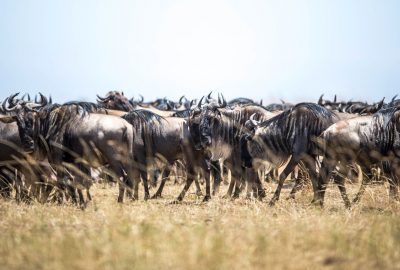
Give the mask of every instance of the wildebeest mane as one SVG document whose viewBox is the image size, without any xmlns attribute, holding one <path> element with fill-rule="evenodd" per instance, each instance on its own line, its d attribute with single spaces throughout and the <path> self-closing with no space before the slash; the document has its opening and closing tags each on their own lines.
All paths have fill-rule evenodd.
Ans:
<svg viewBox="0 0 400 270">
<path fill-rule="evenodd" d="M 270 140 L 265 141 L 265 143 L 270 145 L 271 148 L 277 151 L 285 150 L 289 151 L 291 150 L 296 138 L 302 138 L 306 142 L 311 144 L 307 145 L 308 150 L 315 142 L 315 138 L 321 134 L 325 129 L 338 120 L 336 115 L 334 112 L 314 103 L 299 103 L 293 107 L 270 119 L 261 123 L 259 127 L 270 127 L 269 132 L 273 132 L 275 135 L 280 134 L 277 136 L 273 136 L 278 139 L 278 141 Z"/>
<path fill-rule="evenodd" d="M 337 117 L 335 113 L 334 112 L 314 103 L 299 103 L 294 106 L 294 107 L 287 109 L 280 114 L 273 117 L 259 124 L 260 127 L 265 127 L 274 122 L 278 122 L 278 125 L 285 125 L 287 121 L 286 120 L 288 115 L 289 115 L 294 111 L 299 110 L 299 108 L 302 108 L 302 111 L 304 115 L 304 117 L 311 116 L 318 118 L 320 117 L 329 118 L 335 118 Z"/>
<path fill-rule="evenodd" d="M 160 124 L 161 120 L 165 120 L 165 118 L 153 112 L 146 110 L 133 110 L 135 111 L 131 111 L 123 116 L 121 117 L 130 123 L 136 128 L 139 125 L 144 124 L 149 125 L 147 124 L 158 122 Z"/>
<path fill-rule="evenodd" d="M 185 118 L 190 117 L 191 109 L 184 109 L 186 110 L 181 110 L 177 111 L 172 114 L 173 117 Z"/>
<path fill-rule="evenodd" d="M 84 116 L 87 113 L 95 113 L 101 111 L 105 109 L 104 105 L 91 102 L 79 101 L 71 101 L 63 104 L 61 105 L 63 106 L 67 106 L 73 108 L 75 108 L 78 112 L 80 109 L 83 113 Z"/>
<path fill-rule="evenodd" d="M 51 104 L 41 108 L 38 112 L 39 115 L 35 124 L 35 140 L 39 145 L 39 149 L 46 149 L 53 153 L 60 151 L 59 147 L 54 148 L 54 145 L 61 145 L 68 148 L 70 139 L 70 130 L 73 129 L 74 125 L 84 117 L 90 113 L 100 112 L 103 108 L 94 103 L 75 101 L 73 102 L 68 102 L 61 105 L 59 104 Z"/>
</svg>

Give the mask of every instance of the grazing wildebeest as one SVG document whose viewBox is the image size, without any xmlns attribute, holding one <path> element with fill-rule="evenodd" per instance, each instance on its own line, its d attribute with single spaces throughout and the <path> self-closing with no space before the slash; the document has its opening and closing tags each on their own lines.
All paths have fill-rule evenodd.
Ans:
<svg viewBox="0 0 400 270">
<path fill-rule="evenodd" d="M 23 105 L 19 105 L 9 109 L 16 112 L 11 120 L 16 122 L 19 128 L 19 134 L 24 148 L 35 152 L 35 158 L 40 160 L 47 158 L 51 165 L 56 169 L 58 178 L 64 174 L 65 168 L 74 175 L 74 186 L 77 188 L 81 207 L 86 205 L 82 190 L 86 188 L 89 201 L 90 197 L 89 189 L 91 182 L 88 176 L 90 172 L 90 167 L 97 167 L 108 163 L 110 168 L 117 178 L 125 179 L 120 185 L 118 201 L 122 203 L 126 185 L 133 186 L 134 177 L 131 162 L 133 155 L 132 151 L 133 133 L 132 126 L 122 118 L 110 115 L 95 113 L 99 108 L 94 104 L 81 102 L 77 103 L 71 102 L 63 105 L 54 104 L 43 107 L 36 110 Z"/>
<path fill-rule="evenodd" d="M 400 107 L 392 107 L 387 109 L 383 109 L 371 116 L 362 116 L 337 122 L 322 133 L 320 140 L 324 153 L 324 159 L 321 166 L 319 181 L 319 189 L 317 200 L 322 206 L 323 202 L 327 183 L 335 168 L 338 167 L 338 172 L 334 174 L 334 179 L 339 185 L 341 189 L 341 193 L 346 206 L 350 208 L 350 202 L 347 196 L 343 177 L 349 169 L 348 165 L 354 163 L 359 164 L 366 175 L 363 179 L 360 189 L 353 202 L 358 202 L 365 190 L 365 185 L 372 176 L 371 168 L 375 165 L 382 166 L 384 174 L 389 181 L 391 198 L 399 199 L 397 190 L 399 173 L 398 169 L 399 161 L 400 140 L 399 136 L 400 126 Z"/>
<path fill-rule="evenodd" d="M 259 124 L 257 121 L 250 120 L 246 123 L 252 132 L 246 136 L 248 154 L 246 155 L 247 163 L 256 168 L 267 165 L 268 166 L 280 167 L 290 158 L 289 162 L 279 177 L 278 186 L 270 203 L 271 207 L 279 199 L 280 193 L 285 179 L 301 161 L 304 163 L 310 175 L 315 193 L 317 189 L 317 182 L 316 160 L 318 153 L 318 148 L 315 139 L 327 128 L 338 120 L 336 115 L 331 111 L 313 103 L 299 103 L 293 107 L 270 119 Z"/>
</svg>

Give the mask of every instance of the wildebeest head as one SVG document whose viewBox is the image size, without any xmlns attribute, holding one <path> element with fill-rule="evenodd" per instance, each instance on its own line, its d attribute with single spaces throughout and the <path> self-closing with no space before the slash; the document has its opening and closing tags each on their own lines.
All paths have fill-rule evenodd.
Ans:
<svg viewBox="0 0 400 270">
<path fill-rule="evenodd" d="M 256 133 L 259 123 L 258 121 L 254 120 L 254 113 L 250 118 L 250 119 L 246 121 L 245 126 L 245 131 L 240 140 L 241 154 L 242 162 L 245 167 L 251 167 L 253 162 L 253 157 L 261 157 L 263 151 L 259 136 Z"/>
<path fill-rule="evenodd" d="M 0 121 L 4 123 L 9 123 L 16 122 L 23 147 L 26 152 L 32 152 L 34 148 L 34 140 L 33 136 L 34 128 L 34 122 L 36 114 L 36 109 L 37 109 L 48 104 L 47 98 L 40 94 L 41 98 L 40 104 L 35 105 L 31 103 L 27 103 L 21 99 L 16 103 L 13 102 L 14 97 L 19 94 L 15 94 L 5 99 L 2 104 L 2 110 L 8 114 L 0 116 Z M 12 107 L 8 106 L 13 103 Z"/>
<path fill-rule="evenodd" d="M 204 149 L 212 144 L 212 127 L 217 124 L 218 124 L 220 113 L 218 109 L 226 106 L 226 101 L 222 96 L 222 102 L 219 96 L 218 99 L 218 103 L 210 100 L 210 93 L 207 97 L 206 102 L 210 102 L 203 105 L 202 102 L 204 97 L 201 99 L 196 107 L 192 108 L 191 115 L 189 118 L 189 124 L 191 135 L 193 139 L 196 149 Z"/>
<path fill-rule="evenodd" d="M 194 144 L 194 147 L 198 150 L 202 149 L 201 145 L 200 136 L 200 123 L 203 116 L 203 112 L 201 107 L 204 97 L 202 97 L 196 106 L 192 106 L 190 114 L 188 121 L 190 133 Z"/>
<path fill-rule="evenodd" d="M 126 96 L 125 97 L 123 92 L 115 91 L 111 91 L 107 93 L 107 94 L 104 98 L 98 95 L 97 96 L 97 102 L 103 106 L 108 109 L 111 109 L 125 111 L 130 111 L 134 109 L 133 105 L 129 102 L 128 98 Z"/>
</svg>

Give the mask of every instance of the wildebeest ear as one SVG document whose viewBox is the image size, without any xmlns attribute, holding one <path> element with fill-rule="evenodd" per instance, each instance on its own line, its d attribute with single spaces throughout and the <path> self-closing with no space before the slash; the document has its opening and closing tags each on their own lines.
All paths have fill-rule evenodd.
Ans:
<svg viewBox="0 0 400 270">
<path fill-rule="evenodd" d="M 16 116 L 0 116 L 0 122 L 7 123 L 7 124 L 10 123 L 15 122 L 17 120 Z"/>
</svg>

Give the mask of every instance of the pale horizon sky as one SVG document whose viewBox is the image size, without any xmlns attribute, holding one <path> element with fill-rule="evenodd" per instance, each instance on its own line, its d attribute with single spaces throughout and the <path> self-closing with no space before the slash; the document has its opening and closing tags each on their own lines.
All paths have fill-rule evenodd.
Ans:
<svg viewBox="0 0 400 270">
<path fill-rule="evenodd" d="M 377 101 L 383 97 L 390 99 L 400 91 L 400 1 L 221 1 L 217 0 L 191 1 L 135 1 L 71 0 L 67 1 L 51 0 L 1 0 L 0 5 L 0 100 L 17 91 L 34 94 L 40 91 L 47 95 L 51 94 L 56 102 L 80 99 L 94 101 L 97 94 L 103 95 L 110 90 L 121 90 L 129 97 L 143 95 L 147 101 L 162 96 L 177 100 L 183 94 L 190 98 L 197 98 L 211 91 L 223 93 L 227 99 L 241 96 L 271 102 L 283 99 L 289 102 L 316 101 L 322 93 L 331 100 L 336 93 L 341 100 Z"/>
</svg>

